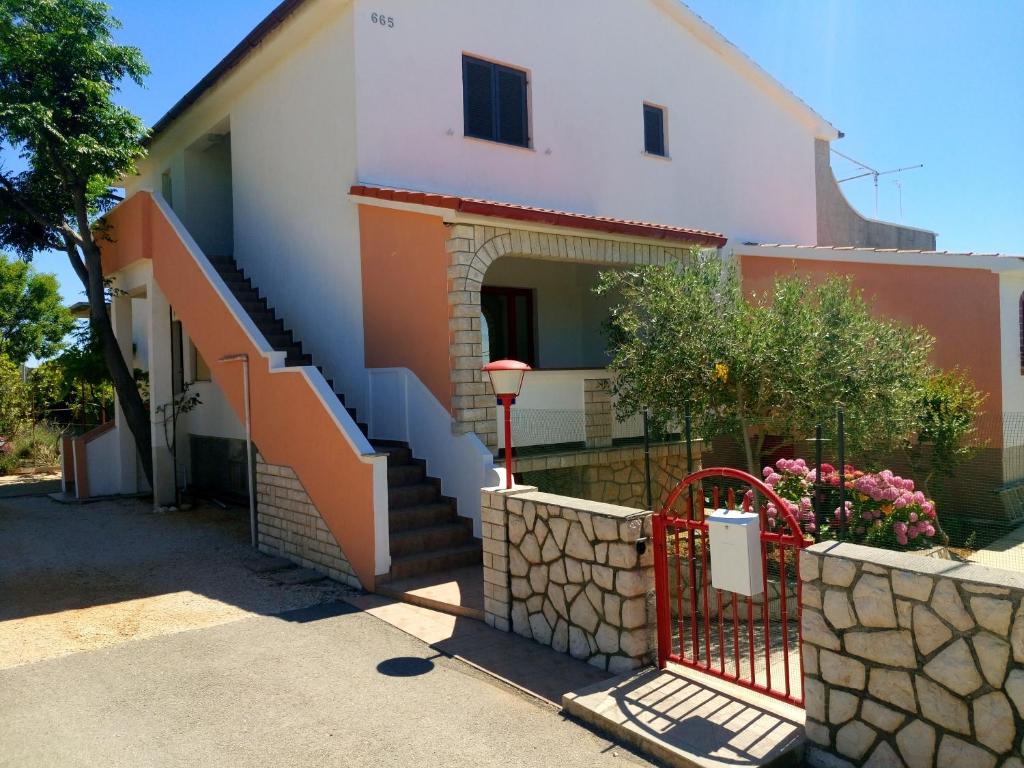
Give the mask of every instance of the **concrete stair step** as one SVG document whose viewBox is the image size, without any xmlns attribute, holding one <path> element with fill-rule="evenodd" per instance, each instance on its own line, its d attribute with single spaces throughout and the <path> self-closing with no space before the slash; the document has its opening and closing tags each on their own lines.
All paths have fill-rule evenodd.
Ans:
<svg viewBox="0 0 1024 768">
<path fill-rule="evenodd" d="M 453 569 L 482 563 L 482 548 L 479 541 L 473 539 L 472 543 L 448 549 L 421 553 L 399 557 L 393 557 L 390 575 L 392 580 L 396 580 L 426 573 Z"/>
<path fill-rule="evenodd" d="M 412 459 L 411 451 L 407 445 L 403 444 L 391 443 L 384 441 L 375 441 L 371 444 L 377 452 L 387 454 L 389 466 L 395 466 L 409 463 Z"/>
<path fill-rule="evenodd" d="M 260 328 L 268 342 L 276 349 L 287 349 L 293 347 L 301 349 L 301 345 L 296 343 L 290 331 L 280 332 L 268 332 L 264 328 Z"/>
<path fill-rule="evenodd" d="M 447 501 L 400 508 L 392 508 L 389 512 L 389 530 L 393 533 L 418 529 L 455 521 L 459 518 L 452 504 Z"/>
<path fill-rule="evenodd" d="M 452 522 L 428 527 L 398 532 L 392 532 L 390 538 L 390 552 L 393 558 L 453 549 L 473 542 L 472 532 L 461 522 Z"/>
<path fill-rule="evenodd" d="M 442 500 L 440 490 L 436 484 L 428 482 L 422 482 L 414 485 L 392 486 L 388 488 L 389 509 L 393 509 L 430 503 Z"/>
<path fill-rule="evenodd" d="M 395 466 L 389 464 L 388 471 L 388 480 L 389 486 L 395 487 L 420 483 L 426 479 L 426 473 L 425 464 L 420 461 L 413 461 L 407 464 L 402 464 Z"/>
</svg>

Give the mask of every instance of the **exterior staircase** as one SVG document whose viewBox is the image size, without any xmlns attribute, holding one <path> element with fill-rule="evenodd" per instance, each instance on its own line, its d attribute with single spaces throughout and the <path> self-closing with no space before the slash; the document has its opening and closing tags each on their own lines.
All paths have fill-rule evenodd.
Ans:
<svg viewBox="0 0 1024 768">
<path fill-rule="evenodd" d="M 441 495 L 440 480 L 427 476 L 425 462 L 412 456 L 407 443 L 371 440 L 371 445 L 379 452 L 387 455 L 391 570 L 387 580 L 395 581 L 427 573 L 450 570 L 480 563 L 482 559 L 481 542 L 472 536 L 472 520 L 458 517 L 455 499 Z M 315 364 L 312 356 L 304 350 L 303 346 L 232 258 L 221 256 L 209 260 L 253 322 L 275 350 L 285 353 L 286 366 L 307 366 Z M 334 382 L 328 378 L 327 382 L 364 434 L 368 435 L 368 426 L 359 420 L 355 409 L 347 405 L 343 394 L 337 393 Z"/>
</svg>

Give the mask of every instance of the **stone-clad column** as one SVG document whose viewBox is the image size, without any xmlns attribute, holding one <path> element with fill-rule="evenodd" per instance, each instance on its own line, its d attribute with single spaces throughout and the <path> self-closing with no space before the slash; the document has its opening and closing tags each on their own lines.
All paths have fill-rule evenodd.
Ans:
<svg viewBox="0 0 1024 768">
<path fill-rule="evenodd" d="M 650 512 L 539 492 L 529 487 L 506 493 L 483 489 L 485 612 L 489 625 L 512 631 L 614 673 L 624 673 L 651 661 L 655 645 L 652 547 L 636 546 L 639 539 L 649 540 L 651 533 Z"/>
<path fill-rule="evenodd" d="M 585 442 L 587 448 L 597 448 L 608 447 L 612 445 L 612 436 L 613 420 L 610 381 L 607 377 L 606 378 L 584 379 L 583 384 Z"/>
</svg>

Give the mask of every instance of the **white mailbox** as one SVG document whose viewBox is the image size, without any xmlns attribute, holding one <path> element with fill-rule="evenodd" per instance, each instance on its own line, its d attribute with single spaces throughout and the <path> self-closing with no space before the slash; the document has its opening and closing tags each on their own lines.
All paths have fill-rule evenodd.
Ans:
<svg viewBox="0 0 1024 768">
<path fill-rule="evenodd" d="M 752 597 L 763 592 L 763 578 L 759 518 L 757 513 L 719 509 L 707 513 L 706 518 L 710 535 L 712 586 L 717 589 Z"/>
</svg>

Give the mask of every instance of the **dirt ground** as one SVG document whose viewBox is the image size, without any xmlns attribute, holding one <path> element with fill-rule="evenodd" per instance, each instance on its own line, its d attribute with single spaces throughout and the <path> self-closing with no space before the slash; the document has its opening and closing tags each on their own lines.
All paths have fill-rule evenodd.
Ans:
<svg viewBox="0 0 1024 768">
<path fill-rule="evenodd" d="M 186 512 L 155 514 L 147 502 L 122 500 L 80 505 L 58 503 L 45 496 L 0 499 L 0 669 L 150 637 L 227 623 L 248 616 L 274 614 L 338 598 L 346 588 L 328 581 L 293 585 L 282 583 L 283 572 L 259 575 L 250 568 L 253 559 L 266 559 L 250 550 L 247 510 L 202 507 Z"/>
<path fill-rule="evenodd" d="M 57 492 L 61 491 L 61 474 L 58 468 L 27 468 L 11 474 L 0 475 L 0 498 L 7 498 L 26 495 L 36 495 Z"/>
</svg>

